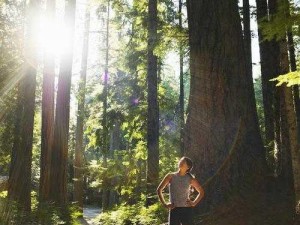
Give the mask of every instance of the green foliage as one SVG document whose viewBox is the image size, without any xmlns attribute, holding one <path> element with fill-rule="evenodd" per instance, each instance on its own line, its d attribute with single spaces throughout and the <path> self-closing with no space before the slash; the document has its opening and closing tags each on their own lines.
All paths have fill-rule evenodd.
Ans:
<svg viewBox="0 0 300 225">
<path fill-rule="evenodd" d="M 161 224 L 167 221 L 167 210 L 162 207 L 159 203 L 153 205 L 147 208 L 148 207 L 143 206 L 142 201 L 137 204 L 133 205 L 129 205 L 123 204 L 115 209 L 111 211 L 103 213 L 93 221 L 96 224 L 109 225 L 113 224 L 118 225 L 146 225 Z"/>
<path fill-rule="evenodd" d="M 298 36 L 299 36 L 299 32 L 298 25 L 300 21 L 299 11 L 299 7 L 291 3 L 286 3 L 289 1 L 279 1 L 278 8 L 277 12 L 270 16 L 270 18 L 266 17 L 261 20 L 260 22 L 263 34 L 266 40 L 271 40 L 273 39 L 280 40 L 286 37 L 286 31 L 289 30 L 291 31 Z"/>
<path fill-rule="evenodd" d="M 277 82 L 276 86 L 280 86 L 284 84 L 285 84 L 289 87 L 295 85 L 300 85 L 300 72 L 298 71 L 294 72 L 291 72 L 287 74 L 281 75 L 273 79 L 270 80 L 273 81 Z"/>
<path fill-rule="evenodd" d="M 254 85 L 254 89 L 256 102 L 256 106 L 258 117 L 260 130 L 262 133 L 263 138 L 265 135 L 265 131 L 264 114 L 263 101 L 262 88 L 261 77 L 260 77 L 256 79 L 255 80 Z"/>
</svg>

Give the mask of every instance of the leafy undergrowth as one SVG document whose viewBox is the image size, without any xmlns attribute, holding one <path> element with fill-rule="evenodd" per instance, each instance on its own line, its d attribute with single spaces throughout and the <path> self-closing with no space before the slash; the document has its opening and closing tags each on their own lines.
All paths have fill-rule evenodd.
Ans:
<svg viewBox="0 0 300 225">
<path fill-rule="evenodd" d="M 143 206 L 142 202 L 134 205 L 128 205 L 124 204 L 118 207 L 114 210 L 109 211 L 104 213 L 101 213 L 98 217 L 93 220 L 93 224 L 102 225 L 113 225 L 111 224 L 118 225 L 157 225 L 165 223 L 167 220 L 167 210 L 162 207 L 160 203 L 157 203 L 148 207 Z"/>
</svg>

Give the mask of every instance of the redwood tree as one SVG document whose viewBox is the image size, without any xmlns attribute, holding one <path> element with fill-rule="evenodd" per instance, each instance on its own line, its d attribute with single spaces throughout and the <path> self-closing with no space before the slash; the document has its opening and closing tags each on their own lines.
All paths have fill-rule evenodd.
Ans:
<svg viewBox="0 0 300 225">
<path fill-rule="evenodd" d="M 40 176 L 39 197 L 41 202 L 47 201 L 49 197 L 50 177 L 51 153 L 53 141 L 54 127 L 54 101 L 55 69 L 55 62 L 54 53 L 50 51 L 46 51 L 44 55 L 44 69 L 43 82 L 42 105 L 42 118 L 41 141 L 41 149 L 40 172 Z M 55 0 L 47 0 L 46 18 L 51 24 L 55 18 Z"/>
<path fill-rule="evenodd" d="M 87 6 L 85 16 L 85 30 L 82 55 L 81 70 L 79 85 L 78 102 L 77 122 L 76 133 L 75 155 L 74 168 L 74 199 L 78 204 L 82 213 L 83 210 L 83 181 L 83 176 L 84 162 L 83 158 L 84 154 L 83 137 L 84 119 L 85 105 L 86 80 L 88 57 L 89 33 L 90 21 L 90 9 L 88 4 Z"/>
<path fill-rule="evenodd" d="M 265 164 L 263 144 L 260 135 L 256 110 L 252 78 L 247 71 L 247 67 L 242 30 L 237 1 L 233 0 L 222 1 L 216 0 L 187 0 L 189 31 L 191 82 L 190 96 L 185 138 L 186 153 L 195 161 L 194 172 L 202 184 L 210 178 L 214 180 L 205 184 L 207 204 L 201 204 L 211 208 L 224 201 L 229 196 L 230 190 L 238 190 L 243 193 L 251 193 L 261 187 L 255 178 L 259 178 L 263 172 Z M 249 181 L 253 185 L 247 185 Z"/>
<path fill-rule="evenodd" d="M 11 157 L 11 162 L 9 174 L 8 191 L 8 199 L 15 202 L 20 209 L 20 210 L 30 212 L 31 208 L 31 171 L 32 155 L 33 133 L 35 102 L 36 78 L 36 49 L 33 41 L 35 35 L 33 27 L 34 27 L 34 21 L 37 11 L 39 1 L 33 0 L 29 1 L 26 15 L 28 19 L 25 29 L 26 30 L 24 50 L 25 53 L 23 73 L 18 84 L 18 103 L 16 111 L 16 117 L 13 147 Z M 8 215 L 12 217 L 16 215 Z"/>
<path fill-rule="evenodd" d="M 62 205 L 66 203 L 67 199 L 67 170 L 68 148 L 69 124 L 70 102 L 70 95 L 72 71 L 73 51 L 73 42 L 75 22 L 75 12 L 76 0 L 70 0 L 66 1 L 65 14 L 65 18 L 66 24 L 68 31 L 68 36 L 69 40 L 66 44 L 66 51 L 62 54 L 61 59 L 57 93 L 55 117 L 54 134 L 54 140 L 51 161 L 50 184 L 50 199 L 58 204 Z"/>
</svg>

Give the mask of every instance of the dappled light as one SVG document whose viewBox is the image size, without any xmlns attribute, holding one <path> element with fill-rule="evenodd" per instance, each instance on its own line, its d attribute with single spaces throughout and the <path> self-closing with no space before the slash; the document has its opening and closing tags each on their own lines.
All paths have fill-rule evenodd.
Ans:
<svg viewBox="0 0 300 225">
<path fill-rule="evenodd" d="M 192 225 L 300 225 L 300 125 L 299 28 L 300 2 L 264 0 L 222 1 L 184 0 L 70 0 L 20 1 L 0 1 L 0 225 L 56 225 L 60 224 L 79 225 Z"/>
</svg>

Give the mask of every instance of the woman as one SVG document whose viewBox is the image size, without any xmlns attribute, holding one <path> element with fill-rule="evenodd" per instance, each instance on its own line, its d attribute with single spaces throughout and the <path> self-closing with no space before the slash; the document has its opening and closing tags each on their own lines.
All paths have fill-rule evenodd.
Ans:
<svg viewBox="0 0 300 225">
<path fill-rule="evenodd" d="M 157 189 L 157 193 L 161 202 L 165 207 L 169 209 L 169 225 L 192 225 L 192 207 L 196 206 L 204 196 L 204 190 L 196 179 L 189 173 L 193 166 L 192 160 L 187 157 L 183 157 L 179 160 L 178 167 L 178 171 L 174 173 L 170 173 L 166 175 L 159 185 Z M 163 189 L 169 184 L 170 199 L 170 203 L 166 203 L 162 193 Z M 189 199 L 190 189 L 192 187 L 199 193 L 193 201 Z"/>
</svg>

